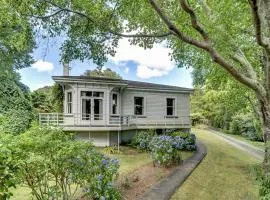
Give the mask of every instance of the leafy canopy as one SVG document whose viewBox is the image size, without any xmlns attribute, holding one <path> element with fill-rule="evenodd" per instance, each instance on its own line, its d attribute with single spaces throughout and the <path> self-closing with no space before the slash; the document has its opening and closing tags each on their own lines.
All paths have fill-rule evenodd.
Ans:
<svg viewBox="0 0 270 200">
<path fill-rule="evenodd" d="M 87 76 L 100 77 L 112 78 L 117 79 L 122 79 L 122 77 L 118 73 L 114 71 L 109 68 L 107 68 L 103 70 L 99 68 L 97 68 L 93 70 L 87 70 L 83 75 L 83 76 Z"/>
</svg>

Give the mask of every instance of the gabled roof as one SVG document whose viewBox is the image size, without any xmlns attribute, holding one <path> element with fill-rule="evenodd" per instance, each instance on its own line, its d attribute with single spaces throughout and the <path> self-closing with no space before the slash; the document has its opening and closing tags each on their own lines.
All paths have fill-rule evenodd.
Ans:
<svg viewBox="0 0 270 200">
<path fill-rule="evenodd" d="M 158 84 L 153 83 L 136 81 L 120 79 L 107 78 L 103 77 L 98 77 L 80 76 L 55 76 L 51 77 L 57 82 L 85 82 L 98 83 L 109 84 L 122 85 L 127 87 L 128 88 L 140 89 L 155 90 L 167 90 L 183 92 L 188 92 L 190 93 L 194 91 L 192 90 L 194 89 L 175 86 L 168 85 Z"/>
</svg>

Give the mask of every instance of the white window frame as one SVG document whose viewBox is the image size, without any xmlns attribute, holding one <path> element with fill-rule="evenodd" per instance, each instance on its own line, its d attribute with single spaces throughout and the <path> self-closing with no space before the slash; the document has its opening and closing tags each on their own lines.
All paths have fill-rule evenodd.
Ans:
<svg viewBox="0 0 270 200">
<path fill-rule="evenodd" d="M 133 114 L 136 116 L 145 116 L 146 110 L 146 100 L 145 96 L 138 95 L 134 95 L 133 98 Z M 143 102 L 142 106 L 143 110 L 141 115 L 135 114 L 135 98 L 143 98 Z"/>
<path fill-rule="evenodd" d="M 177 104 L 176 101 L 177 103 L 177 98 L 175 97 L 166 97 L 165 102 L 166 100 L 166 104 L 164 105 L 166 105 L 165 116 L 168 117 L 173 117 L 177 116 L 177 109 L 176 108 Z M 168 115 L 167 110 L 168 106 L 167 103 L 167 99 L 173 99 L 174 100 L 173 103 L 173 114 L 172 115 Z"/>
<path fill-rule="evenodd" d="M 68 114 L 72 114 L 73 108 L 72 104 L 73 96 L 73 92 L 71 91 L 67 91 L 67 112 Z M 71 98 L 69 100 L 69 93 L 70 95 Z"/>
<path fill-rule="evenodd" d="M 111 115 L 119 115 L 119 93 L 113 92 L 111 95 Z M 116 108 L 116 113 L 113 113 L 113 95 L 117 95 L 117 99 L 116 97 L 117 101 Z"/>
</svg>

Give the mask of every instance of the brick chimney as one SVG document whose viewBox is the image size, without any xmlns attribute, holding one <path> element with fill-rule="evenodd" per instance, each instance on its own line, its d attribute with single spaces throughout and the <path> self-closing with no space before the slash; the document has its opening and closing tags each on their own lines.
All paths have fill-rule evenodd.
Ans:
<svg viewBox="0 0 270 200">
<path fill-rule="evenodd" d="M 64 62 L 63 65 L 63 76 L 69 76 L 70 69 L 69 64 L 69 63 Z"/>
</svg>

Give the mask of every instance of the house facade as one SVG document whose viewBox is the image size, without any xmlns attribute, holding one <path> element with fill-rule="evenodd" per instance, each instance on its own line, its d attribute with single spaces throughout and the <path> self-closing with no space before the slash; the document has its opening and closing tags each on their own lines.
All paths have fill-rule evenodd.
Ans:
<svg viewBox="0 0 270 200">
<path fill-rule="evenodd" d="M 108 146 L 130 141 L 136 132 L 143 129 L 156 129 L 158 133 L 166 129 L 181 129 L 184 131 L 189 131 L 191 127 L 190 116 L 190 95 L 193 90 L 186 88 L 126 80 L 105 78 L 80 76 L 54 76 L 52 80 L 61 85 L 64 91 L 64 113 L 40 113 L 39 118 L 41 124 L 61 126 L 65 131 L 73 131 L 79 139 L 89 140 L 93 141 L 96 146 Z"/>
</svg>

